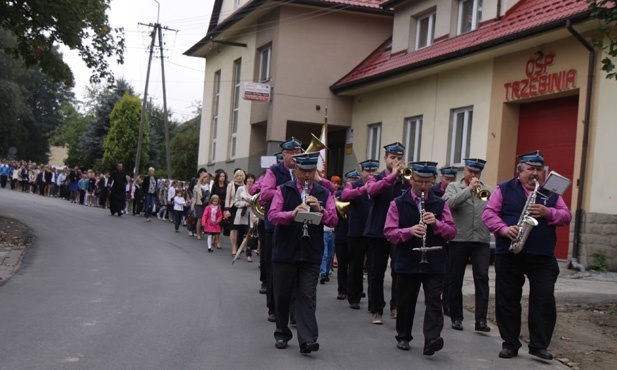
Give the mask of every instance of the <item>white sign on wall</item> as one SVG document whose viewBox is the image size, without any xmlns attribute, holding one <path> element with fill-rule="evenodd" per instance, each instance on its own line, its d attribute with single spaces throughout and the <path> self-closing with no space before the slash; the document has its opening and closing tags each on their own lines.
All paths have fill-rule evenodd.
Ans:
<svg viewBox="0 0 617 370">
<path fill-rule="evenodd" d="M 263 84 L 251 82 L 245 82 L 243 85 L 243 99 L 253 101 L 262 101 L 267 102 L 271 100 L 271 86 L 268 84 Z"/>
</svg>

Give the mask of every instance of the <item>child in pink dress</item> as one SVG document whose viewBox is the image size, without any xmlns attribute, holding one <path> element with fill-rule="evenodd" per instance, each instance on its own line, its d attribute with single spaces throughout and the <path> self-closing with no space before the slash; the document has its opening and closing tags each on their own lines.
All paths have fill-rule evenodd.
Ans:
<svg viewBox="0 0 617 370">
<path fill-rule="evenodd" d="M 210 199 L 209 204 L 205 209 L 203 215 L 201 219 L 204 232 L 208 234 L 207 241 L 208 251 L 212 253 L 212 241 L 213 235 L 218 234 L 221 232 L 220 224 L 223 218 L 221 207 L 219 205 L 220 200 L 218 195 L 212 195 Z"/>
</svg>

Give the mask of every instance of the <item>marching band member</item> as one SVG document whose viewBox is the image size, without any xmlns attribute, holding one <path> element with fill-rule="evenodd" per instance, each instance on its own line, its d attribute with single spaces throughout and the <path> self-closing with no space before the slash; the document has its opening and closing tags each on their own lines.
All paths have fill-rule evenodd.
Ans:
<svg viewBox="0 0 617 370">
<path fill-rule="evenodd" d="M 277 187 L 288 182 L 292 179 L 292 174 L 295 164 L 293 157 L 295 155 L 301 153 L 301 142 L 293 137 L 280 145 L 282 151 L 283 161 L 269 168 L 261 181 L 260 198 L 260 205 L 266 207 L 264 224 L 265 234 L 265 240 L 260 257 L 262 253 L 265 264 L 267 285 L 266 290 L 268 313 L 268 321 L 272 322 L 276 322 L 275 311 L 275 303 L 273 295 L 272 282 L 272 260 L 273 240 L 274 226 L 269 219 L 269 209 Z"/>
<path fill-rule="evenodd" d="M 349 270 L 349 257 L 350 255 L 348 233 L 349 228 L 348 221 L 348 210 L 345 217 L 340 217 L 334 232 L 335 246 L 335 251 L 338 263 L 337 274 L 338 293 L 337 298 L 339 300 L 345 300 L 348 296 L 348 283 L 347 285 Z M 359 175 L 355 169 L 344 174 L 344 177 L 347 184 L 358 179 Z M 335 198 L 340 201 L 343 189 L 335 191 Z"/>
<path fill-rule="evenodd" d="M 334 198 L 330 191 L 314 181 L 319 152 L 295 155 L 295 178 L 278 187 L 273 197 L 268 218 L 275 227 L 273 238 L 272 263 L 272 275 L 275 306 L 276 328 L 274 335 L 276 340 L 275 348 L 285 349 L 293 335 L 288 325 L 290 304 L 293 294 L 296 300 L 295 317 L 297 325 L 297 333 L 301 354 L 307 354 L 319 350 L 317 321 L 315 315 L 316 307 L 316 290 L 324 248 L 324 226 L 335 227 L 338 221 Z M 308 226 L 294 220 L 298 212 L 308 211 L 315 212 L 323 213 L 320 224 L 308 224 Z M 302 237 L 305 226 L 309 236 L 308 240 Z"/>
<path fill-rule="evenodd" d="M 424 290 L 426 306 L 423 331 L 425 340 L 423 354 L 429 356 L 442 349 L 444 342 L 440 335 L 443 328 L 443 317 L 441 303 L 441 298 L 443 279 L 445 273 L 446 255 L 443 249 L 421 252 L 412 250 L 416 248 L 442 246 L 456 235 L 456 228 L 447 203 L 428 190 L 436 173 L 436 162 L 413 162 L 412 166 L 411 189 L 406 191 L 390 203 L 385 223 L 384 234 L 388 241 L 395 246 L 393 268 L 398 277 L 397 293 L 398 312 L 396 323 L 397 349 L 410 350 L 409 342 L 413 339 L 412 330 L 418 294 L 421 284 Z M 421 263 L 423 253 L 426 253 L 427 263 Z M 424 199 L 420 198 L 424 193 Z"/>
<path fill-rule="evenodd" d="M 472 268 L 475 290 L 475 331 L 489 332 L 490 328 L 487 324 L 487 315 L 489 296 L 489 278 L 488 274 L 490 259 L 490 233 L 482 219 L 482 214 L 487 202 L 479 197 L 477 191 L 481 189 L 489 192 L 493 189 L 480 182 L 480 177 L 487 161 L 477 158 L 464 159 L 464 178 L 457 182 L 453 182 L 449 184 L 443 197 L 448 203 L 457 227 L 457 235 L 449 244 L 448 256 L 449 270 L 449 311 L 453 330 L 463 330 L 463 306 L 462 285 L 468 260 L 471 259 Z"/>
<path fill-rule="evenodd" d="M 383 232 L 389 205 L 392 200 L 402 194 L 408 187 L 407 182 L 402 183 L 400 175 L 404 165 L 402 161 L 405 149 L 401 143 L 397 142 L 384 146 L 385 154 L 384 158 L 386 169 L 380 173 L 370 176 L 367 183 L 367 191 L 372 201 L 370 205 L 364 236 L 370 238 L 368 255 L 369 267 L 369 309 L 372 314 L 372 324 L 383 324 L 382 316 L 385 305 L 383 287 L 384 275 L 388 264 L 388 260 L 393 253 L 393 247 L 386 239 Z M 395 319 L 397 315 L 396 294 L 397 275 L 391 270 L 392 280 L 390 307 L 390 318 Z"/>
<path fill-rule="evenodd" d="M 442 167 L 440 170 L 440 182 L 430 187 L 430 189 L 437 197 L 442 198 L 445 193 L 448 184 L 456 180 L 458 169 L 455 167 L 451 166 L 449 167 Z M 442 299 L 442 303 L 444 315 L 450 316 L 449 299 L 449 286 L 450 282 L 449 275 L 449 263 L 446 259 L 446 272 L 444 276 Z M 449 254 L 449 246 L 447 242 L 444 246 L 447 257 Z"/>
<path fill-rule="evenodd" d="M 517 356 L 521 343 L 519 339 L 521 324 L 521 297 L 526 275 L 529 282 L 529 304 L 528 321 L 530 337 L 529 354 L 548 360 L 554 358 L 548 351 L 556 321 L 556 307 L 554 293 L 554 286 L 559 273 L 559 269 L 554 253 L 556 242 L 556 227 L 568 225 L 572 215 L 561 196 L 541 191 L 535 192 L 535 183 L 543 181 L 544 157 L 540 151 L 519 155 L 520 161 L 517 168 L 518 175 L 509 181 L 500 184 L 491 196 L 483 213 L 483 219 L 489 229 L 496 237 L 495 267 L 496 275 L 496 317 L 499 331 L 503 342 L 499 357 L 510 358 Z M 518 222 L 521 215 L 525 211 L 540 223 L 532 229 L 520 253 L 515 254 L 508 250 L 512 240 L 516 240 L 519 232 Z M 525 210 L 526 201 L 535 194 L 535 202 Z"/>
<path fill-rule="evenodd" d="M 458 170 L 456 167 L 442 167 L 440 170 L 440 183 L 433 185 L 430 189 L 437 197 L 441 198 L 445 193 L 447 187 L 451 182 L 455 181 L 457 176 Z"/>
<path fill-rule="evenodd" d="M 351 309 L 359 309 L 363 290 L 363 276 L 365 260 L 368 251 L 369 243 L 369 239 L 364 236 L 371 201 L 368 196 L 366 185 L 370 176 L 376 173 L 380 162 L 370 159 L 360 163 L 361 170 L 361 177 L 355 181 L 349 181 L 341 194 L 341 200 L 350 204 L 347 214 L 348 219 L 349 269 L 347 281 L 347 298 Z M 353 170 L 349 176 L 353 176 L 360 175 L 356 170 Z"/>
</svg>

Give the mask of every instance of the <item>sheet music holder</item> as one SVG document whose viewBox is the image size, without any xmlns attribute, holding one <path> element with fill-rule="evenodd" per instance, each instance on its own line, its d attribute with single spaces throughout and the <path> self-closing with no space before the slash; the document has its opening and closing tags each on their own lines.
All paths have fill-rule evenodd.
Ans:
<svg viewBox="0 0 617 370">
<path fill-rule="evenodd" d="M 318 225 L 321 221 L 323 214 L 319 212 L 313 212 L 301 211 L 296 214 L 294 221 L 302 223 L 305 223 L 314 225 Z"/>
<path fill-rule="evenodd" d="M 548 191 L 552 194 L 562 195 L 567 189 L 571 184 L 571 180 L 570 180 L 554 171 L 551 171 L 542 185 L 542 188 Z"/>
</svg>

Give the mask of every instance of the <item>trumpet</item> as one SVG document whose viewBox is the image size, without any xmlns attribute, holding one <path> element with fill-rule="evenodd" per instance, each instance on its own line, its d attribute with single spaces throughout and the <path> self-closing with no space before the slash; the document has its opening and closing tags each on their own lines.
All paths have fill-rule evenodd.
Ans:
<svg viewBox="0 0 617 370">
<path fill-rule="evenodd" d="M 478 184 L 473 191 L 473 194 L 478 198 L 483 201 L 488 201 L 489 198 L 491 194 L 490 190 L 482 189 L 482 185 Z"/>
<path fill-rule="evenodd" d="M 400 175 L 402 179 L 407 181 L 411 180 L 413 172 L 413 171 L 412 167 L 405 167 L 400 170 Z"/>
<path fill-rule="evenodd" d="M 335 206 L 338 213 L 343 219 L 347 219 L 347 211 L 350 205 L 350 202 L 346 202 L 340 201 L 337 199 L 335 199 Z"/>
</svg>

